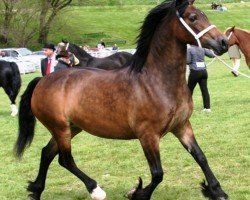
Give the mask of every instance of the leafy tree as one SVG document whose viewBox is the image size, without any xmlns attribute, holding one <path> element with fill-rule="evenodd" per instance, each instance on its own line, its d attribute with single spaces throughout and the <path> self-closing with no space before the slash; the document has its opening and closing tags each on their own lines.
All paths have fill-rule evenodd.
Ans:
<svg viewBox="0 0 250 200">
<path fill-rule="evenodd" d="M 0 18 L 0 42 L 6 46 L 14 45 L 15 46 L 26 46 L 30 40 L 37 36 L 38 32 L 38 15 L 40 8 L 39 8 L 37 0 L 0 0 L 0 8 L 4 14 Z"/>
<path fill-rule="evenodd" d="M 47 42 L 48 38 L 48 35 L 53 21 L 59 12 L 66 7 L 71 4 L 72 0 L 41 0 L 41 8 L 39 22 L 39 34 L 38 41 L 39 43 L 43 43 Z"/>
<path fill-rule="evenodd" d="M 2 0 L 3 6 L 3 20 L 0 33 L 0 41 L 2 44 L 6 44 L 8 42 L 8 38 L 10 25 L 14 15 L 15 15 L 14 7 L 18 0 Z"/>
</svg>

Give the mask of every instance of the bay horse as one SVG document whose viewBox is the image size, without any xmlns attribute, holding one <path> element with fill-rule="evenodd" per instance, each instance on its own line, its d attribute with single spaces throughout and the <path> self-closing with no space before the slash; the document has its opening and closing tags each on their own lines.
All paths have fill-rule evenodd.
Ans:
<svg viewBox="0 0 250 200">
<path fill-rule="evenodd" d="M 248 66 L 250 70 L 250 31 L 241 29 L 239 28 L 235 28 L 235 26 L 234 26 L 226 29 L 225 34 L 228 37 L 229 41 L 229 46 L 236 44 L 238 45 L 241 51 L 244 55 L 246 60 L 246 63 Z"/>
<path fill-rule="evenodd" d="M 19 92 L 21 85 L 21 78 L 19 70 L 17 64 L 14 62 L 10 62 L 2 60 L 0 60 L 0 87 L 2 87 L 9 98 L 11 102 L 11 116 L 16 116 L 18 112 L 18 110 L 16 106 L 16 98 Z"/>
<path fill-rule="evenodd" d="M 208 182 L 201 183 L 203 195 L 214 200 L 224 200 L 229 197 L 222 189 L 219 183 L 209 166 L 206 158 L 196 140 L 189 120 L 193 108 L 191 94 L 187 86 L 185 77 L 186 63 L 186 45 L 199 43 L 204 47 L 213 49 L 218 56 L 228 51 L 227 38 L 215 26 L 210 24 L 205 14 L 196 8 L 186 0 L 178 0 L 169 2 L 164 2 L 151 10 L 143 22 L 137 41 L 137 48 L 130 66 L 114 70 L 104 70 L 95 68 L 69 69 L 62 70 L 42 78 L 36 78 L 30 82 L 21 99 L 19 121 L 19 132 L 15 147 L 15 152 L 18 157 L 22 156 L 25 148 L 31 144 L 33 138 L 36 118 L 51 132 L 52 138 L 42 151 L 39 172 L 35 181 L 29 183 L 28 190 L 30 199 L 39 200 L 45 187 L 46 176 L 50 164 L 56 155 L 59 155 L 59 164 L 76 176 L 84 183 L 92 199 L 101 200 L 106 199 L 106 193 L 98 186 L 97 182 L 77 167 L 71 152 L 71 139 L 80 132 L 84 130 L 93 135 L 104 138 L 126 140 L 135 139 L 139 140 L 149 165 L 152 178 L 150 183 L 144 187 L 140 177 L 139 185 L 126 196 L 132 200 L 149 200 L 158 184 L 163 180 L 163 171 L 160 156 L 159 146 L 160 140 L 167 132 L 172 132 L 179 140 L 186 150 L 190 153 L 201 168 Z M 47 100 L 41 104 L 41 99 Z"/>
<path fill-rule="evenodd" d="M 78 66 L 77 64 L 77 67 L 91 67 L 109 70 L 111 69 L 115 69 L 124 67 L 129 65 L 129 63 L 132 59 L 132 54 L 127 52 L 118 52 L 106 57 L 102 58 L 97 58 L 92 56 L 84 50 L 77 45 L 66 41 L 62 41 L 62 42 L 64 45 L 63 49 L 64 48 L 75 55 L 79 61 L 80 62 Z"/>
</svg>

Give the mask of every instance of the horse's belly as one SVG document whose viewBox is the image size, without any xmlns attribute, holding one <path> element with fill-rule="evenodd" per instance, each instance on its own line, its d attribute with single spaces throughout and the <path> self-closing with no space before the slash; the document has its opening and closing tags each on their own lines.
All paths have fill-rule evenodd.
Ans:
<svg viewBox="0 0 250 200">
<path fill-rule="evenodd" d="M 130 128 L 125 122 L 124 117 L 122 118 L 115 118 L 115 116 L 112 117 L 110 116 L 105 117 L 100 114 L 101 115 L 97 115 L 94 113 L 88 113 L 83 114 L 79 114 L 78 116 L 74 117 L 71 118 L 71 122 L 75 125 L 79 127 L 83 130 L 93 135 L 100 137 L 114 139 L 136 139 L 136 137 L 132 130 Z"/>
<path fill-rule="evenodd" d="M 115 125 L 112 123 L 106 125 L 97 122 L 87 123 L 83 121 L 80 123 L 75 123 L 75 125 L 79 127 L 83 130 L 93 135 L 104 138 L 115 139 L 122 139 L 124 140 L 135 139 L 137 138 L 135 134 L 128 128 L 125 128 L 119 125 L 120 124 Z"/>
</svg>

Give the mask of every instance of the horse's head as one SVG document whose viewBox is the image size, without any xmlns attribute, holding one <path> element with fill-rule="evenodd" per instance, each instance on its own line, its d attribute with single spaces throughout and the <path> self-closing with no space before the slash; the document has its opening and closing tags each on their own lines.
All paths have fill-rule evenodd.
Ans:
<svg viewBox="0 0 250 200">
<path fill-rule="evenodd" d="M 178 39 L 186 43 L 192 44 L 200 46 L 214 50 L 216 54 L 220 55 L 224 53 L 228 50 L 228 40 L 225 35 L 223 35 L 213 24 L 212 26 L 205 14 L 201 11 L 193 6 L 193 1 L 189 0 L 176 0 L 176 13 L 181 23 L 176 28 L 176 33 L 178 33 Z"/>
<path fill-rule="evenodd" d="M 229 42 L 229 46 L 231 46 L 235 44 L 239 44 L 238 40 L 235 34 L 235 26 L 227 28 L 225 32 L 224 33 L 227 37 Z"/>
</svg>

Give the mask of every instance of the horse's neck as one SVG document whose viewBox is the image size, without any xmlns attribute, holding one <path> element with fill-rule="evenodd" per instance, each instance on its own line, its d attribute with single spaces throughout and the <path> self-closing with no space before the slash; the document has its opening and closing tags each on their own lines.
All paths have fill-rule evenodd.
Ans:
<svg viewBox="0 0 250 200">
<path fill-rule="evenodd" d="M 236 34 L 235 35 L 237 38 L 239 42 L 239 47 L 246 58 L 250 59 L 250 40 L 249 42 L 250 37 L 250 33 L 242 30 L 234 30 L 237 32 L 235 32 Z"/>
<path fill-rule="evenodd" d="M 172 86 L 173 82 L 178 88 L 178 85 L 186 85 L 186 54 L 187 50 L 186 49 L 186 45 L 183 44 L 179 42 L 173 38 L 166 41 L 166 39 L 162 41 L 162 43 L 157 42 L 152 42 L 152 47 L 149 53 L 149 55 L 147 59 L 146 64 L 147 71 L 151 71 L 151 74 L 153 74 L 156 76 L 161 78 L 163 82 L 167 84 L 167 85 L 171 84 Z M 161 38 L 171 38 L 169 37 L 175 34 L 169 32 L 163 37 Z M 155 44 L 159 44 L 156 47 Z"/>
<path fill-rule="evenodd" d="M 74 55 L 80 59 L 92 58 L 93 57 L 84 50 L 79 47 L 74 46 L 74 49 L 77 49 L 73 52 L 72 53 L 76 54 Z"/>
</svg>

